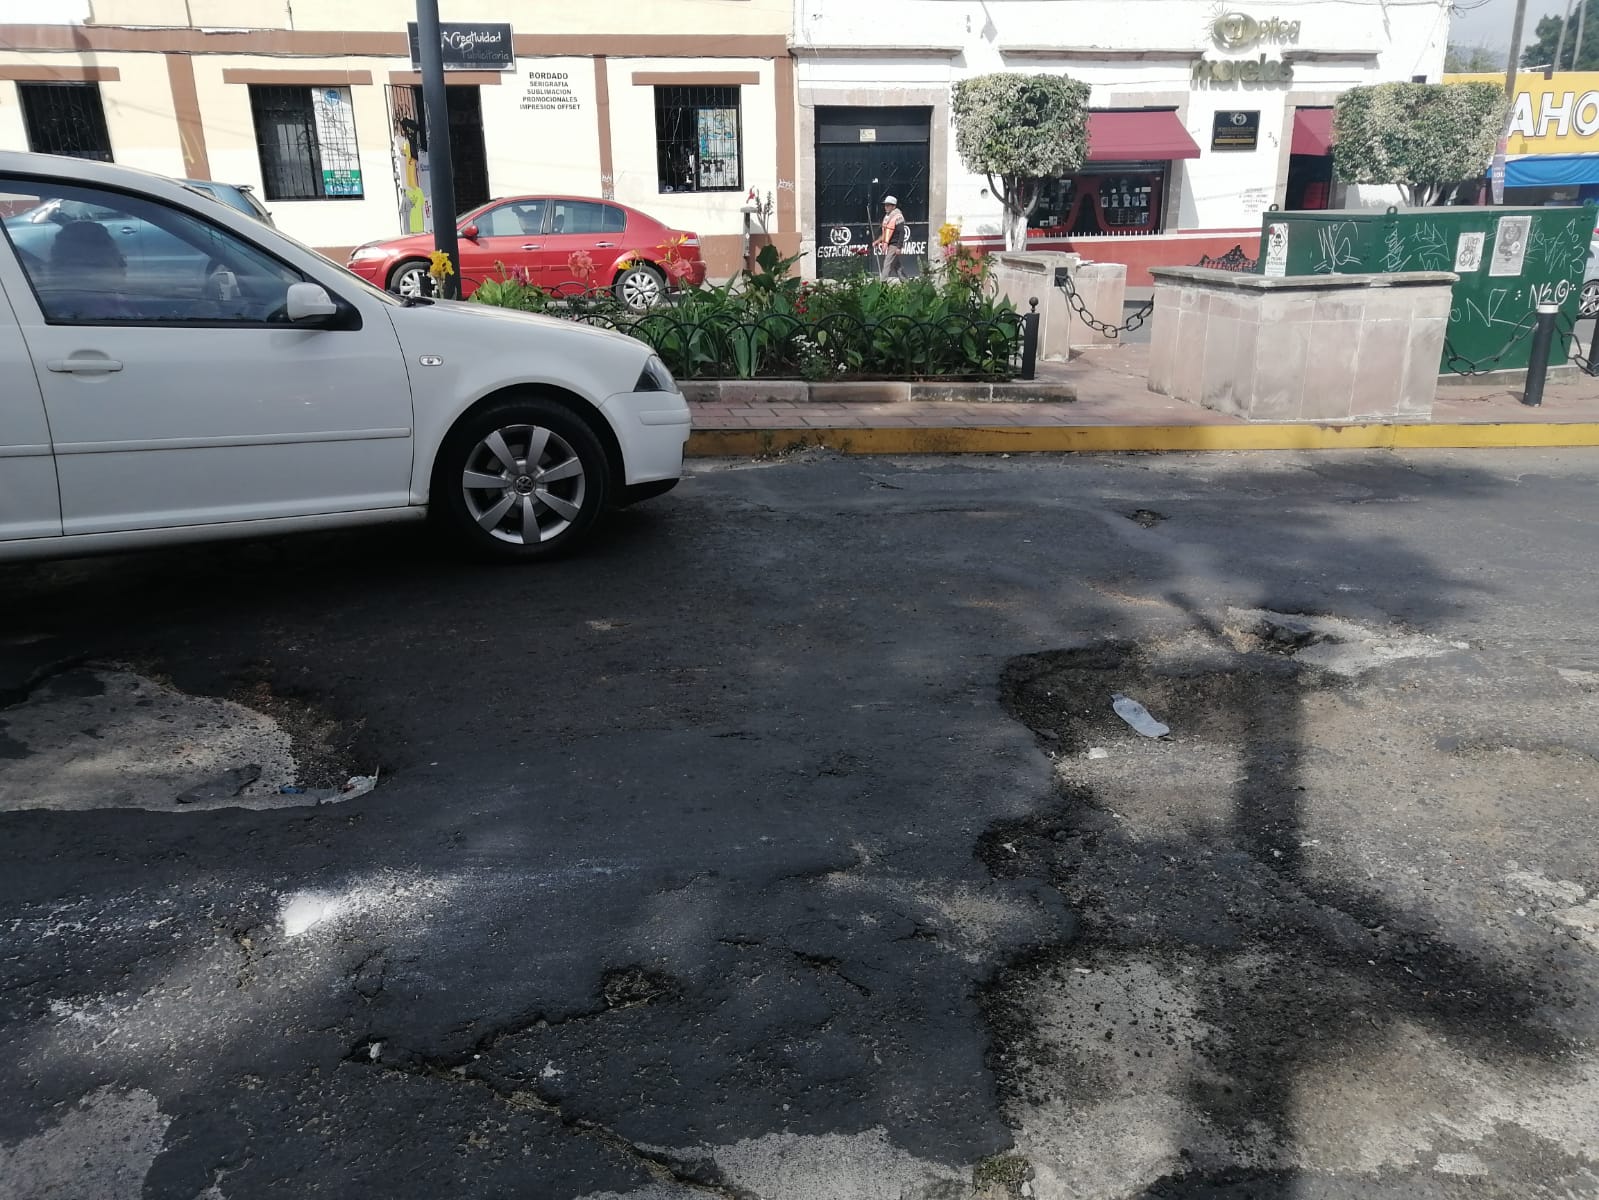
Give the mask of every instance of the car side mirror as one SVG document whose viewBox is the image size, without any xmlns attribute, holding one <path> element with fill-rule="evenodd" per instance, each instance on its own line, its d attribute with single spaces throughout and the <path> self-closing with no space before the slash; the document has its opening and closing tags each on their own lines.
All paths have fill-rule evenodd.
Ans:
<svg viewBox="0 0 1599 1200">
<path fill-rule="evenodd" d="M 289 285 L 286 295 L 286 314 L 289 321 L 295 323 L 333 317 L 339 312 L 338 307 L 323 287 L 314 283 L 302 282 Z"/>
<path fill-rule="evenodd" d="M 459 231 L 460 236 L 464 237 L 470 240 L 476 240 L 479 236 L 479 228 L 474 224 L 469 224 Z"/>
</svg>

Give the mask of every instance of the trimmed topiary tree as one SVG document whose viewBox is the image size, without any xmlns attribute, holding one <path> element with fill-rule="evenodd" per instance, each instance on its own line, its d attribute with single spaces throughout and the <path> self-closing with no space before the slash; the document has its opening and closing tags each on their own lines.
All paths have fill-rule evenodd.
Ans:
<svg viewBox="0 0 1599 1200">
<path fill-rule="evenodd" d="M 1027 221 L 1039 202 L 1042 180 L 1078 171 L 1087 156 L 1088 85 L 1063 76 L 996 73 L 956 82 L 951 102 L 958 151 L 968 170 L 985 175 L 1005 211 L 1004 231 L 1007 250 L 1025 250 Z"/>
<path fill-rule="evenodd" d="M 1398 186 L 1408 205 L 1419 206 L 1441 203 L 1460 182 L 1481 177 L 1489 166 L 1504 128 L 1507 106 L 1502 88 L 1495 84 L 1478 82 L 1451 84 L 1392 83 L 1352 88 L 1338 99 L 1334 122 L 1334 168 L 1344 182 Z"/>
</svg>

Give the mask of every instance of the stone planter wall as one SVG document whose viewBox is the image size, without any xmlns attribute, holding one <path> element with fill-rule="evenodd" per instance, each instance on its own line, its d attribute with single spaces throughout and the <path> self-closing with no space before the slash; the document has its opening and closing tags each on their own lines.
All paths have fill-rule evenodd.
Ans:
<svg viewBox="0 0 1599 1200">
<path fill-rule="evenodd" d="M 1455 275 L 1447 272 L 1271 277 L 1185 267 L 1151 269 L 1156 285 L 1149 390 L 1251 420 L 1323 422 L 1431 418 Z"/>
<path fill-rule="evenodd" d="M 1055 252 L 1002 253 L 989 255 L 999 293 L 1009 298 L 1019 312 L 1028 313 L 1031 299 L 1039 299 L 1040 329 L 1039 360 L 1067 361 L 1071 350 L 1109 345 L 1112 340 L 1085 324 L 1070 306 L 1066 294 L 1053 284 L 1057 266 L 1070 269 L 1072 280 L 1089 313 L 1112 326 L 1122 323 L 1127 269 L 1124 264 L 1085 261 L 1078 254 Z"/>
</svg>

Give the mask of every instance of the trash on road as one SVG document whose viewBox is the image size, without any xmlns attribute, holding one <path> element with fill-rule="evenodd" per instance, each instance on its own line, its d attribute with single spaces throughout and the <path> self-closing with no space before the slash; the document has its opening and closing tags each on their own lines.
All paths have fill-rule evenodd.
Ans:
<svg viewBox="0 0 1599 1200">
<path fill-rule="evenodd" d="M 363 775 L 350 777 L 339 793 L 340 799 L 346 800 L 367 794 L 375 788 L 378 782 L 378 776 L 374 774 L 369 776 Z"/>
<path fill-rule="evenodd" d="M 1086 753 L 1086 758 L 1090 760 L 1102 760 L 1109 758 L 1109 751 L 1102 747 L 1092 747 Z"/>
<path fill-rule="evenodd" d="M 1117 715 L 1140 735 L 1151 738 L 1158 738 L 1169 734 L 1170 730 L 1168 726 L 1156 720 L 1141 703 L 1120 693 L 1114 693 L 1113 698 L 1113 709 Z"/>
</svg>

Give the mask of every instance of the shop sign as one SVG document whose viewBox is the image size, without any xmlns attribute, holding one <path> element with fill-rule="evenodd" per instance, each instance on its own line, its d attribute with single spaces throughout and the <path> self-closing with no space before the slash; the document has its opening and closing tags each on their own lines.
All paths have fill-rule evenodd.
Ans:
<svg viewBox="0 0 1599 1200">
<path fill-rule="evenodd" d="M 1221 60 L 1201 59 L 1195 62 L 1191 79 L 1195 85 L 1203 82 L 1218 83 L 1254 82 L 1269 83 L 1290 83 L 1293 79 L 1293 65 L 1281 59 L 1268 60 L 1264 53 L 1253 60 Z"/>
<path fill-rule="evenodd" d="M 1211 26 L 1212 36 L 1219 47 L 1230 50 L 1245 49 L 1261 43 L 1276 44 L 1297 43 L 1301 28 L 1301 21 L 1272 18 L 1260 20 L 1248 14 L 1234 11 L 1225 13 L 1215 19 Z"/>
<path fill-rule="evenodd" d="M 515 68 L 512 27 L 509 23 L 440 23 L 440 36 L 444 70 L 507 71 Z M 412 67 L 420 70 L 420 55 L 417 23 L 411 21 L 407 26 Z"/>
<path fill-rule="evenodd" d="M 1599 72 L 1559 72 L 1548 80 L 1541 74 L 1518 74 L 1508 133 L 1507 154 L 1511 157 L 1530 154 L 1571 154 L 1594 153 L 1594 137 L 1599 134 Z M 1503 83 L 1503 75 L 1483 74 L 1445 75 L 1445 83 L 1482 81 Z"/>
<path fill-rule="evenodd" d="M 1214 114 L 1213 132 L 1211 147 L 1212 151 L 1227 150 L 1242 150 L 1251 151 L 1257 149 L 1260 125 L 1260 111 L 1219 111 Z"/>
</svg>

